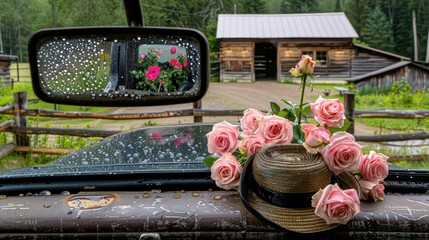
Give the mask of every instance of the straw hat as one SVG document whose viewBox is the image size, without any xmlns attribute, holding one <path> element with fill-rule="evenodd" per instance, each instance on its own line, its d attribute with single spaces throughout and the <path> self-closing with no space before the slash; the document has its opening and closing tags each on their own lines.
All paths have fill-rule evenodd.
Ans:
<svg viewBox="0 0 429 240">
<path fill-rule="evenodd" d="M 326 221 L 313 213 L 315 209 L 311 206 L 311 197 L 318 191 L 332 182 L 331 173 L 320 154 L 313 154 L 307 153 L 306 149 L 301 145 L 290 144 L 292 145 L 276 145 L 264 148 L 250 158 L 244 167 L 240 184 L 240 196 L 243 203 L 250 212 L 259 218 L 267 221 L 288 230 L 301 233 L 310 233 L 319 232 L 331 229 L 339 225 L 337 224 L 327 225 Z M 357 180 L 349 173 L 342 173 L 334 179 L 342 189 L 348 189 L 353 188 L 357 190 L 359 195 L 360 190 Z"/>
</svg>

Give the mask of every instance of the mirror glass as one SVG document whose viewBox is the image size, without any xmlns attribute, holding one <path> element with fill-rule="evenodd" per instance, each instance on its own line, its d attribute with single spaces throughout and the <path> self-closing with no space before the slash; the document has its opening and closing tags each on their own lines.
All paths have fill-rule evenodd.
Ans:
<svg viewBox="0 0 429 240">
<path fill-rule="evenodd" d="M 30 43 L 30 60 L 33 82 L 36 94 L 43 100 L 50 102 L 70 104 L 108 106 L 152 105 L 191 102 L 199 99 L 206 93 L 208 78 L 207 60 L 208 54 L 206 38 L 198 32 L 187 29 L 167 29 L 133 28 L 121 28 L 105 29 L 107 33 L 97 33 L 101 29 L 76 29 L 36 33 Z"/>
</svg>

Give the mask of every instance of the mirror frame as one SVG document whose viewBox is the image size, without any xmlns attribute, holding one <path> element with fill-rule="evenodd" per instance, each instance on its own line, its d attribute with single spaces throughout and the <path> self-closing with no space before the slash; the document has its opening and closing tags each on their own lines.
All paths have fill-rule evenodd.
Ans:
<svg viewBox="0 0 429 240">
<path fill-rule="evenodd" d="M 204 96 L 208 89 L 210 68 L 209 59 L 209 48 L 207 38 L 200 32 L 194 29 L 180 28 L 154 27 L 74 27 L 72 28 L 63 28 L 43 29 L 33 34 L 29 41 L 28 48 L 29 60 L 33 89 L 38 98 L 45 102 L 70 105 L 99 106 L 146 106 L 163 105 L 196 102 Z M 79 97 L 62 96 L 58 94 L 47 94 L 41 85 L 42 81 L 39 76 L 38 61 L 37 59 L 38 51 L 42 45 L 50 39 L 58 37 L 77 36 L 102 36 L 107 34 L 108 36 L 121 35 L 147 36 L 152 35 L 157 35 L 169 37 L 178 37 L 183 36 L 188 38 L 192 38 L 199 44 L 200 50 L 200 85 L 195 94 L 159 94 L 145 95 L 139 98 L 124 97 L 118 94 L 113 97 L 104 96 L 91 97 L 90 93 L 79 95 Z"/>
</svg>

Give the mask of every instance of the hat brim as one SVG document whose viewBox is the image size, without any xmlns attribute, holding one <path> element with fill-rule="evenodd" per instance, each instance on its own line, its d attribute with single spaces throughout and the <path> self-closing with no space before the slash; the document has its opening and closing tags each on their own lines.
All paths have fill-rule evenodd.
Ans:
<svg viewBox="0 0 429 240">
<path fill-rule="evenodd" d="M 253 172 L 252 165 L 254 157 L 252 155 L 244 166 L 240 181 L 240 187 L 239 191 L 242 202 L 247 209 L 254 215 L 260 219 L 279 227 L 292 231 L 300 233 L 313 233 L 325 231 L 339 226 L 339 224 L 332 224 L 328 225 L 325 220 L 314 214 L 315 209 L 311 207 L 309 208 L 288 208 L 276 206 L 263 200 L 249 188 L 248 183 L 252 182 L 253 176 Z M 339 185 L 344 188 L 352 188 L 359 187 L 357 182 L 351 174 L 343 174 L 338 177 Z"/>
</svg>

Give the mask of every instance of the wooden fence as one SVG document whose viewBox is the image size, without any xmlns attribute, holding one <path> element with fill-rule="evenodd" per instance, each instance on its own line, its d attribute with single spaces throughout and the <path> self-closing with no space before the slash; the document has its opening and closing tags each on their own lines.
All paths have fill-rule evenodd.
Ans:
<svg viewBox="0 0 429 240">
<path fill-rule="evenodd" d="M 75 149 L 69 149 L 30 147 L 29 135 L 34 134 L 63 135 L 85 137 L 107 137 L 122 132 L 109 130 L 49 128 L 31 127 L 28 124 L 28 117 L 33 117 L 78 118 L 106 119 L 119 120 L 167 118 L 189 116 L 193 116 L 195 122 L 202 122 L 203 117 L 226 116 L 241 116 L 244 110 L 205 110 L 201 108 L 201 102 L 194 103 L 192 109 L 185 109 L 178 111 L 146 112 L 142 113 L 98 113 L 76 112 L 68 112 L 52 110 L 36 109 L 28 109 L 28 103 L 27 92 L 14 92 L 14 103 L 0 107 L 0 114 L 11 115 L 15 115 L 14 119 L 8 120 L 0 124 L 0 132 L 12 132 L 15 136 L 15 141 L 6 144 L 0 147 L 0 159 L 13 152 L 56 154 L 67 154 Z M 354 94 L 346 92 L 344 95 L 344 103 L 347 119 L 353 123 L 348 131 L 353 134 L 355 118 L 389 118 L 418 119 L 429 118 L 429 111 L 401 110 L 356 110 L 354 107 Z M 384 142 L 414 140 L 424 140 L 429 139 L 429 134 L 425 132 L 417 132 L 408 134 L 370 135 L 355 135 L 356 141 L 373 142 Z M 408 156 L 407 158 L 412 160 L 425 159 L 429 159 L 429 154 L 414 156 Z"/>
</svg>

